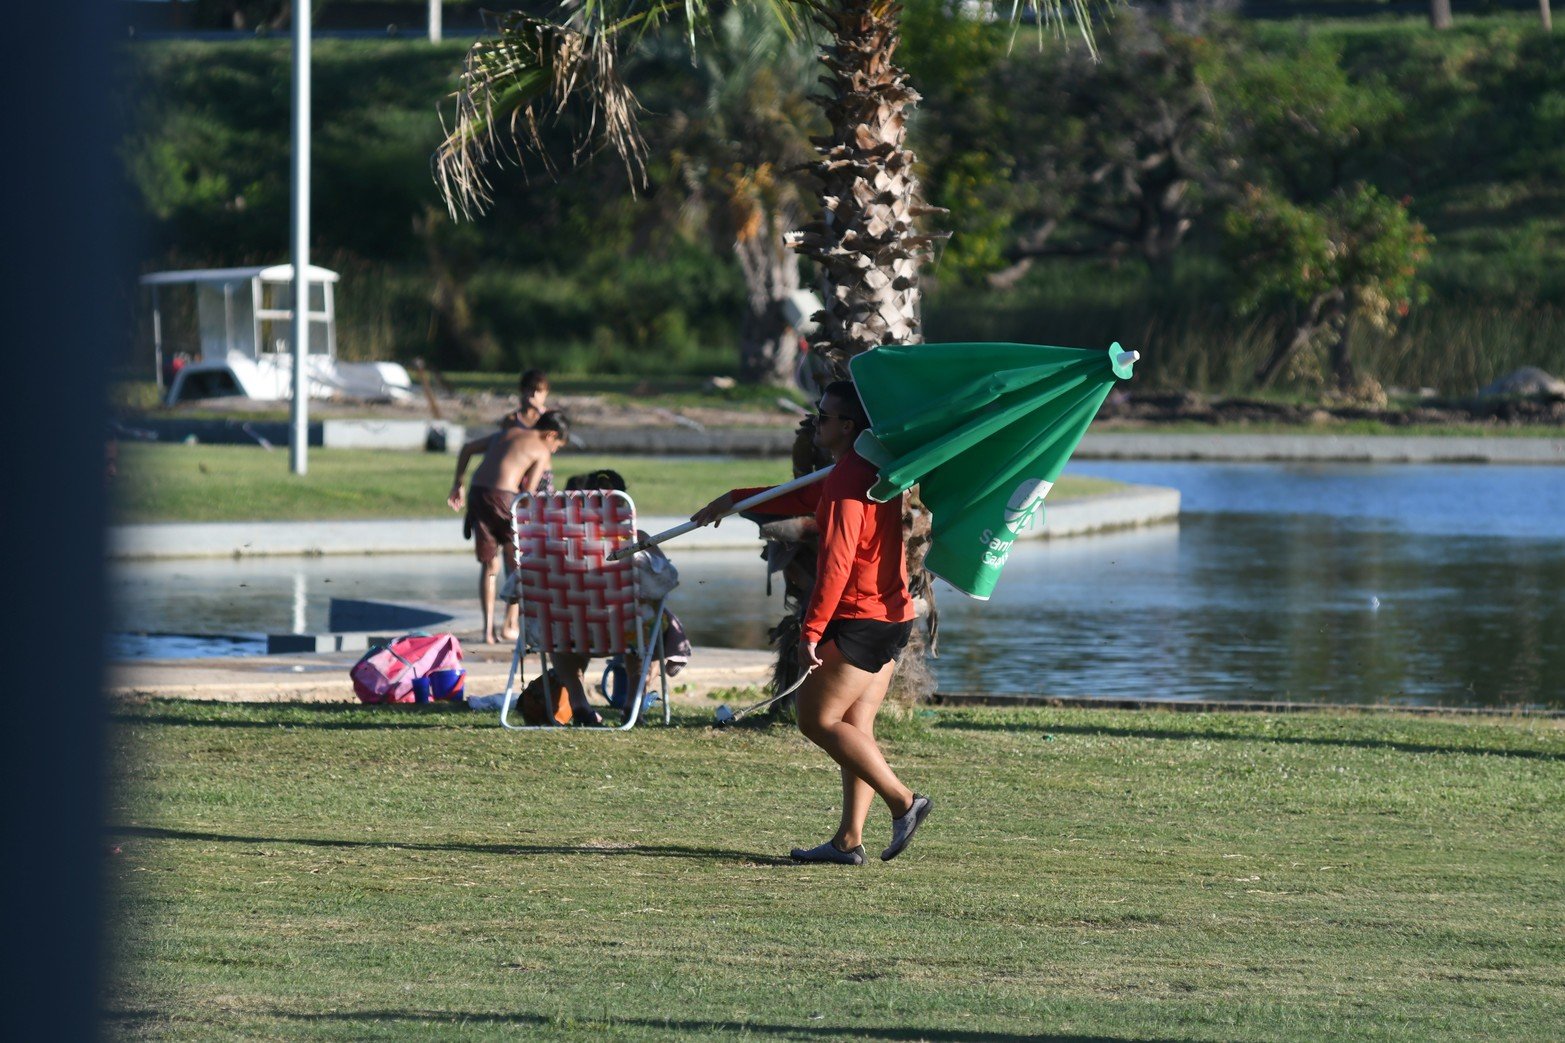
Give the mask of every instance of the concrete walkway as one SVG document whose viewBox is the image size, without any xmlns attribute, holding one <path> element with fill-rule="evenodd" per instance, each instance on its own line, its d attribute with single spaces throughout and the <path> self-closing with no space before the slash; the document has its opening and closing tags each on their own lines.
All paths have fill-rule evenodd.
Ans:
<svg viewBox="0 0 1565 1043">
<path fill-rule="evenodd" d="M 141 559 L 307 555 L 470 553 L 471 544 L 461 538 L 461 521 L 454 515 L 447 518 L 398 520 L 222 523 L 165 523 L 111 527 L 108 542 L 110 558 Z M 1171 521 L 1178 518 L 1180 498 L 1178 490 L 1149 486 L 1127 486 L 1121 490 L 1088 499 L 1051 501 L 1046 510 L 1046 527 L 1023 532 L 1022 538 L 1064 537 Z M 678 539 L 679 552 L 707 549 L 744 549 L 760 545 L 755 526 L 735 519 L 716 528 L 699 529 Z M 643 516 L 637 520 L 641 528 L 655 533 L 682 523 L 686 518 L 669 516 Z"/>
</svg>

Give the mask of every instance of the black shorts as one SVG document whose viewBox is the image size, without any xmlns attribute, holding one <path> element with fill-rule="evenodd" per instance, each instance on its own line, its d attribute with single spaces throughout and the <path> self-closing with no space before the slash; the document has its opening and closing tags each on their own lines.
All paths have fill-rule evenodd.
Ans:
<svg viewBox="0 0 1565 1043">
<path fill-rule="evenodd" d="M 885 664 L 899 658 L 909 639 L 913 625 L 911 621 L 896 623 L 873 620 L 837 619 L 829 622 L 823 632 L 821 643 L 834 642 L 842 658 L 851 665 L 871 673 L 878 673 Z"/>
</svg>

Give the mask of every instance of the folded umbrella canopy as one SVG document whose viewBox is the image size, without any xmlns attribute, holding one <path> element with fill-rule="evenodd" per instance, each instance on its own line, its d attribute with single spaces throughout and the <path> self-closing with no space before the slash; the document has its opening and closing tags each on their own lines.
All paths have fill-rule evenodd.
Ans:
<svg viewBox="0 0 1565 1043">
<path fill-rule="evenodd" d="M 921 499 L 932 515 L 932 541 L 924 567 L 967 595 L 981 600 L 990 597 L 1016 536 L 1027 527 L 1043 524 L 1043 501 L 1117 379 L 1130 379 L 1137 354 L 1114 344 L 1107 352 L 1061 347 L 996 343 L 883 346 L 852 358 L 849 366 L 871 425 L 857 440 L 855 450 L 878 468 L 878 481 L 868 495 L 882 503 L 919 484 Z"/>
<path fill-rule="evenodd" d="M 1115 344 L 1106 351 L 1020 344 L 976 343 L 882 346 L 852 358 L 849 368 L 871 424 L 854 445 L 858 452 L 878 468 L 878 480 L 868 495 L 883 503 L 919 483 L 921 499 L 932 515 L 932 541 L 924 566 L 967 595 L 982 600 L 990 596 L 1016 536 L 1027 527 L 1043 524 L 1043 501 L 1117 379 L 1129 379 L 1139 354 Z M 734 514 L 827 476 L 829 467 L 751 497 L 731 509 Z M 617 558 L 697 528 L 689 521 L 614 553 Z"/>
</svg>

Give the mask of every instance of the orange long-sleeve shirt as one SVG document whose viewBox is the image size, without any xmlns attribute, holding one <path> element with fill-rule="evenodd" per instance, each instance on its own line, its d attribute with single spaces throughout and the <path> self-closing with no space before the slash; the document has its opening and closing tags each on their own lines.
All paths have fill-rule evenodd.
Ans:
<svg viewBox="0 0 1565 1043">
<path fill-rule="evenodd" d="M 877 476 L 873 465 L 851 450 L 840 459 L 827 479 L 757 506 L 754 513 L 787 516 L 814 513 L 820 534 L 815 585 L 804 617 L 803 634 L 806 641 L 819 641 L 827 623 L 834 619 L 846 619 L 906 622 L 916 615 L 908 589 L 899 499 L 877 504 L 866 497 Z M 732 491 L 734 502 L 762 491 L 765 487 Z"/>
</svg>

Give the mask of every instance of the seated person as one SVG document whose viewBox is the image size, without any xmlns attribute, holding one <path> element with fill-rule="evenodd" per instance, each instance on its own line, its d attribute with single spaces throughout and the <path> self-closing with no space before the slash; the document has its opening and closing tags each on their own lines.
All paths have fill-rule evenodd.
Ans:
<svg viewBox="0 0 1565 1043">
<path fill-rule="evenodd" d="M 572 652 L 551 652 L 549 656 L 556 680 L 567 692 L 572 710 L 572 722 L 596 726 L 603 723 L 603 717 L 588 703 L 583 679 L 592 657 Z M 664 609 L 664 657 L 659 666 L 665 676 L 672 677 L 688 663 L 691 647 L 680 622 L 671 612 Z M 584 474 L 571 476 L 564 487 L 570 491 L 605 490 L 627 492 L 625 480 L 617 471 L 604 469 Z M 624 667 L 629 678 L 640 678 L 642 665 L 635 651 L 630 651 L 625 657 Z M 652 548 L 642 553 L 664 557 L 660 549 Z M 631 708 L 623 707 L 627 720 Z M 638 538 L 646 535 L 638 531 Z"/>
</svg>

